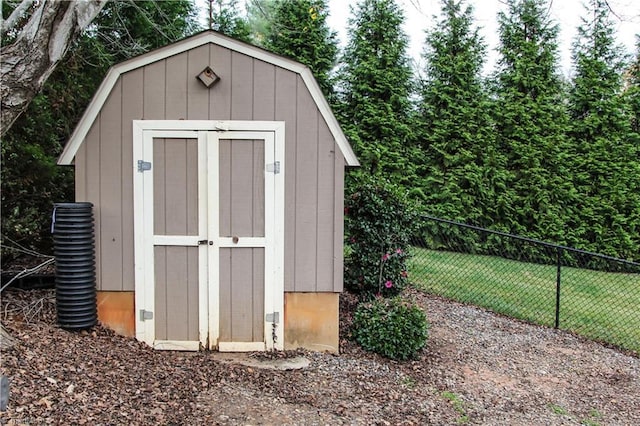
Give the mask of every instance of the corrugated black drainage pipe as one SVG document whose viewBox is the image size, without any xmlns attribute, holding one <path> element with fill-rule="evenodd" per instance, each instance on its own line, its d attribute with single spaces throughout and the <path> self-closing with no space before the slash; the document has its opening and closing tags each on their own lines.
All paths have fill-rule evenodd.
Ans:
<svg viewBox="0 0 640 426">
<path fill-rule="evenodd" d="M 57 317 L 58 323 L 62 328 L 70 330 L 83 330 L 93 327 L 97 322 L 95 259 L 95 247 L 93 209 L 92 203 L 84 202 L 75 203 L 56 203 L 54 207 L 52 228 L 56 269 L 55 281 Z"/>
</svg>

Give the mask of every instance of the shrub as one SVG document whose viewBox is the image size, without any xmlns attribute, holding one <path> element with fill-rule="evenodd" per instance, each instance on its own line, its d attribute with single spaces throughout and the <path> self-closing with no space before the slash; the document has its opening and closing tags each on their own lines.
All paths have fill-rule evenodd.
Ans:
<svg viewBox="0 0 640 426">
<path fill-rule="evenodd" d="M 376 295 L 390 296 L 397 295 L 408 283 L 406 261 L 408 257 L 409 241 L 413 234 L 417 216 L 417 209 L 400 188 L 381 179 L 376 180 L 370 177 L 362 177 L 354 186 L 351 195 L 347 197 L 345 204 L 346 253 L 345 264 L 345 286 L 350 290 L 366 298 Z"/>
<path fill-rule="evenodd" d="M 378 297 L 371 301 L 360 303 L 354 315 L 353 335 L 358 343 L 365 349 L 395 360 L 406 360 L 415 356 L 417 352 L 426 345 L 428 324 L 424 312 L 412 302 L 403 301 L 399 297 L 387 298 Z"/>
</svg>

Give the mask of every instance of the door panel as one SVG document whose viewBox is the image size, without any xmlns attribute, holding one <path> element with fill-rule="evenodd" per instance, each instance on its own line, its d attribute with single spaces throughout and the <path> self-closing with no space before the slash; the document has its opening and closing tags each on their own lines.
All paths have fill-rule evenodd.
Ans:
<svg viewBox="0 0 640 426">
<path fill-rule="evenodd" d="M 265 216 L 264 211 L 265 183 L 264 174 L 265 160 L 263 140 L 227 140 L 219 140 L 219 192 L 220 196 L 219 207 L 220 237 L 264 237 Z"/>
<path fill-rule="evenodd" d="M 198 302 L 199 256 L 197 247 L 155 246 L 155 253 L 155 326 L 155 340 L 186 341 L 199 341 L 199 309 Z"/>
<path fill-rule="evenodd" d="M 154 235 L 186 235 L 197 236 L 199 232 L 198 221 L 198 139 L 164 139 L 154 138 L 153 147 L 154 211 Z"/>
<path fill-rule="evenodd" d="M 220 248 L 220 342 L 264 342 L 264 248 Z"/>
</svg>

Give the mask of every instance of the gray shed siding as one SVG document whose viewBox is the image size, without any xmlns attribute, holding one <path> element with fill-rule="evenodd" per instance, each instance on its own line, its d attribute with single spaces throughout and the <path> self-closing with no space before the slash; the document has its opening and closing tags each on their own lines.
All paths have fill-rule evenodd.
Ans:
<svg viewBox="0 0 640 426">
<path fill-rule="evenodd" d="M 76 201 L 92 201 L 95 206 L 97 270 L 97 286 L 100 291 L 134 291 L 134 282 L 132 121 L 141 119 L 234 120 L 272 120 L 286 122 L 285 175 L 285 291 L 308 292 L 342 292 L 343 247 L 343 193 L 344 159 L 324 120 L 300 76 L 293 72 L 214 44 L 207 44 L 128 72 L 120 77 L 75 157 L 76 177 Z M 208 65 L 222 78 L 213 88 L 207 89 L 194 77 Z"/>
</svg>

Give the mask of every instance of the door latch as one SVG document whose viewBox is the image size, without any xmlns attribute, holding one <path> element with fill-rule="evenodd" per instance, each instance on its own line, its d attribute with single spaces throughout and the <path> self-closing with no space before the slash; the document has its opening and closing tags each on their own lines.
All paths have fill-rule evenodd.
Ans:
<svg viewBox="0 0 640 426">
<path fill-rule="evenodd" d="M 210 241 L 205 239 L 203 240 L 198 240 L 198 245 L 206 245 L 208 243 L 209 245 L 213 245 L 213 241 Z"/>
</svg>

